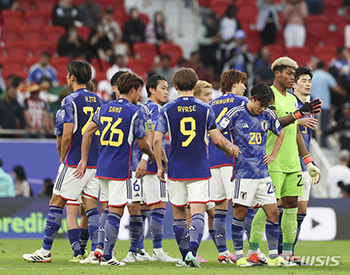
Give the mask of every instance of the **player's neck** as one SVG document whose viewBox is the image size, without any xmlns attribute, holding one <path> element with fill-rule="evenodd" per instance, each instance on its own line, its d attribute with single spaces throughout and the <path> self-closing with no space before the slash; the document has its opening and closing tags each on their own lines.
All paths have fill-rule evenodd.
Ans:
<svg viewBox="0 0 350 275">
<path fill-rule="evenodd" d="M 132 97 L 130 96 L 127 95 L 129 94 L 121 94 L 119 98 L 125 99 L 126 100 L 133 104 Z"/>
<path fill-rule="evenodd" d="M 184 91 L 182 91 L 178 90 L 179 97 L 183 97 L 192 96 L 194 95 L 194 90 Z"/>
<path fill-rule="evenodd" d="M 149 100 L 150 100 L 155 103 L 159 105 L 164 105 L 156 99 L 156 98 L 151 95 L 149 98 Z"/>
<path fill-rule="evenodd" d="M 86 87 L 86 85 L 84 84 L 73 84 L 73 87 L 72 88 L 74 92 L 75 92 L 80 89 L 85 89 Z"/>
<path fill-rule="evenodd" d="M 304 95 L 300 93 L 298 93 L 295 89 L 294 94 L 302 103 L 306 103 L 304 102 L 309 101 L 309 95 Z"/>
<path fill-rule="evenodd" d="M 283 87 L 276 81 L 274 81 L 273 85 L 282 95 L 286 96 L 287 92 L 287 90 Z"/>
</svg>

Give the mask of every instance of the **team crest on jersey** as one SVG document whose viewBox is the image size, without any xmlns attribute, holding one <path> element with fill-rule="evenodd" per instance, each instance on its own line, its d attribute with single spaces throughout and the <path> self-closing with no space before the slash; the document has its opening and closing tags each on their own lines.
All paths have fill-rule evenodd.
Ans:
<svg viewBox="0 0 350 275">
<path fill-rule="evenodd" d="M 262 120 L 260 121 L 262 130 L 266 131 L 267 129 L 267 120 Z"/>
<path fill-rule="evenodd" d="M 188 100 L 188 98 L 186 97 L 184 97 L 183 100 Z"/>
<path fill-rule="evenodd" d="M 240 195 L 242 200 L 245 200 L 247 197 L 247 192 L 245 192 L 241 191 Z"/>
</svg>

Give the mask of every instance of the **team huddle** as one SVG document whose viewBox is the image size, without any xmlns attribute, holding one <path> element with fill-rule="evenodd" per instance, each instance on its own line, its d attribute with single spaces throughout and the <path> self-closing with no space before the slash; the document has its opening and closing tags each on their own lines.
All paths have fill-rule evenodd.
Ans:
<svg viewBox="0 0 350 275">
<path fill-rule="evenodd" d="M 304 67 L 298 68 L 296 62 L 287 57 L 281 57 L 271 65 L 276 79 L 271 87 L 263 83 L 254 85 L 250 92 L 250 98 L 244 97 L 246 74 L 233 69 L 226 71 L 221 77 L 222 96 L 212 100 L 209 82 L 199 81 L 194 69 L 180 68 L 173 74 L 172 81 L 179 94 L 177 99 L 167 104 L 168 82 L 162 75 L 154 75 L 147 80 L 146 87 L 149 100 L 146 104 L 138 103 L 144 82 L 139 76 L 128 72 L 117 72 L 110 81 L 117 99 L 103 105 L 101 99 L 88 88 L 92 68 L 84 61 L 72 61 L 67 67 L 67 84 L 74 92 L 63 100 L 56 121 L 57 150 L 61 161 L 50 204 L 42 247 L 32 254 L 24 254 L 23 258 L 29 262 L 52 262 L 51 247 L 61 224 L 65 204 L 67 209 L 67 234 L 75 255 L 70 261 L 85 264 L 115 265 L 119 266 L 138 261 L 156 261 L 175 262 L 178 267 L 201 267 L 202 259 L 197 254 L 203 235 L 205 210 L 209 218 L 209 232 L 219 252 L 218 262 L 246 267 L 266 264 L 270 266 L 294 266 L 307 264 L 293 256 L 302 221 L 305 217 L 311 183 L 316 185 L 320 178 L 320 172 L 309 153 L 311 130 L 318 124 L 313 115 L 320 112 L 321 103 L 320 99 L 310 100 L 312 71 Z M 175 238 L 181 255 L 180 259 L 173 258 L 163 251 L 162 242 L 164 228 L 165 204 L 169 200 L 172 205 L 174 217 L 173 226 Z M 130 213 L 130 250 L 122 262 L 116 259 L 115 246 L 125 205 Z M 231 200 L 234 208 L 231 230 L 235 256 L 228 249 L 226 243 L 226 220 L 228 205 Z M 149 215 L 153 246 L 152 256 L 145 251 L 143 243 L 144 223 Z M 265 231 L 269 250 L 269 257 L 260 251 L 259 244 Z M 243 254 L 243 242 L 244 232 L 248 235 L 249 245 L 248 255 Z M 169 151 L 165 153 L 165 133 L 170 137 Z M 89 237 L 91 241 L 91 252 L 87 256 L 86 245 Z M 82 207 L 80 226 L 76 221 L 81 203 Z M 98 197 L 102 205 L 101 216 L 97 207 Z M 286 92 L 293 87 L 294 95 Z"/>
</svg>

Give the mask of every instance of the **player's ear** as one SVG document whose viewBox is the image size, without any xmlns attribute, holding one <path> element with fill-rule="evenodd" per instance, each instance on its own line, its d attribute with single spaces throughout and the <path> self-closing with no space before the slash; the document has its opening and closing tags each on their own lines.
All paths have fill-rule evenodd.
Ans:
<svg viewBox="0 0 350 275">
<path fill-rule="evenodd" d="M 173 84 L 175 89 L 178 91 L 178 88 L 176 84 Z"/>
</svg>

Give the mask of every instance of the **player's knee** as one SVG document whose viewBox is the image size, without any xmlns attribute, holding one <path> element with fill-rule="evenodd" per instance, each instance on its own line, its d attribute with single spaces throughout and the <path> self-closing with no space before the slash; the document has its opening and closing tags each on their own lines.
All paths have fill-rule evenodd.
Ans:
<svg viewBox="0 0 350 275">
<path fill-rule="evenodd" d="M 248 208 L 244 206 L 241 206 L 235 205 L 234 212 L 234 218 L 240 220 L 244 220 L 248 212 Z"/>
<path fill-rule="evenodd" d="M 130 215 L 140 215 L 140 205 L 136 203 L 132 203 L 132 204 L 128 206 L 128 210 Z"/>
</svg>

